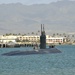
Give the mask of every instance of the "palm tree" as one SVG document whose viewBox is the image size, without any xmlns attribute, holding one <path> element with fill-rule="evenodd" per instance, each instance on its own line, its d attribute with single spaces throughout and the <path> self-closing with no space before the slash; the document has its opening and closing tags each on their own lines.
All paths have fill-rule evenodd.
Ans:
<svg viewBox="0 0 75 75">
<path fill-rule="evenodd" d="M 53 33 L 52 37 L 55 37 L 55 33 Z"/>
<path fill-rule="evenodd" d="M 74 35 L 71 36 L 74 38 Z"/>
<path fill-rule="evenodd" d="M 17 34 L 20 35 L 21 35 L 21 33 Z"/>
<path fill-rule="evenodd" d="M 35 32 L 30 33 L 33 35 L 34 33 Z"/>
<path fill-rule="evenodd" d="M 35 34 L 38 35 L 38 33 Z"/>
<path fill-rule="evenodd" d="M 63 33 L 63 36 L 66 37 L 66 35 L 67 34 Z"/>
<path fill-rule="evenodd" d="M 7 33 L 4 35 L 9 36 L 9 34 Z"/>
<path fill-rule="evenodd" d="M 16 34 L 12 33 L 14 34 L 11 35 L 18 35 Z"/>
<path fill-rule="evenodd" d="M 59 36 L 62 36 L 62 34 L 59 34 Z"/>
<path fill-rule="evenodd" d="M 28 35 L 30 34 L 29 32 Z"/>
<path fill-rule="evenodd" d="M 18 38 L 14 40 L 17 42 L 21 42 L 21 40 L 19 40 Z"/>
<path fill-rule="evenodd" d="M 25 33 L 24 35 L 26 35 Z"/>
<path fill-rule="evenodd" d="M 12 33 L 9 33 L 9 35 L 12 35 Z"/>
<path fill-rule="evenodd" d="M 40 34 L 40 30 L 38 30 L 38 34 Z"/>
<path fill-rule="evenodd" d="M 59 36 L 59 33 L 56 33 L 57 36 Z"/>
</svg>

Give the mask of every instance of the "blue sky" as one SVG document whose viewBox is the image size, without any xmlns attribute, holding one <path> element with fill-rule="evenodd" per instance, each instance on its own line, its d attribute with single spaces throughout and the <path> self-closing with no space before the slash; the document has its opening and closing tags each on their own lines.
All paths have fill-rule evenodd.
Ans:
<svg viewBox="0 0 75 75">
<path fill-rule="evenodd" d="M 15 3 L 19 2 L 24 4 L 27 5 L 35 4 L 39 4 L 43 3 L 41 4 L 45 3 L 56 2 L 58 0 L 0 0 L 0 4 L 6 3 L 5 4 L 11 3 Z"/>
</svg>

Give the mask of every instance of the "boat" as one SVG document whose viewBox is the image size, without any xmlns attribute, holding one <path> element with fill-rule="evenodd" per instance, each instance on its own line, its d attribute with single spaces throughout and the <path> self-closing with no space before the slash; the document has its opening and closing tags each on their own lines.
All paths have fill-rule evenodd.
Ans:
<svg viewBox="0 0 75 75">
<path fill-rule="evenodd" d="M 53 45 L 48 48 L 46 48 L 46 37 L 44 27 L 45 26 L 41 24 L 41 29 L 40 42 L 40 48 L 37 47 L 32 50 L 28 51 L 29 50 L 21 51 L 22 50 L 18 51 L 11 51 L 7 53 L 1 54 L 4 55 L 8 56 L 21 55 L 26 55 L 39 54 L 43 54 L 56 53 L 61 53 L 61 51 L 56 48 L 55 49 L 55 45 L 54 47 Z M 37 46 L 37 45 L 36 44 L 36 46 Z"/>
</svg>

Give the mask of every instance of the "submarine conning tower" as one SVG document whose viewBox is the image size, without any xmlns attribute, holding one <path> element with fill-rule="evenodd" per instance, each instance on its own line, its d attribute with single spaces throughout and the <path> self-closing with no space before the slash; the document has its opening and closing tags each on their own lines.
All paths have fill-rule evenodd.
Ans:
<svg viewBox="0 0 75 75">
<path fill-rule="evenodd" d="M 40 42 L 40 49 L 46 49 L 46 37 L 45 33 L 44 24 L 42 25 L 41 23 L 41 29 Z"/>
</svg>

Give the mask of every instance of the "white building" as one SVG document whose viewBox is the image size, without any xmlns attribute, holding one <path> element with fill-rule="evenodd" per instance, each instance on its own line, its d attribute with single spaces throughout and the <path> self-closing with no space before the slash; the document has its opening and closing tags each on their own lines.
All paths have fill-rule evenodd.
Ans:
<svg viewBox="0 0 75 75">
<path fill-rule="evenodd" d="M 48 35 L 46 37 L 46 43 L 50 44 L 51 43 L 55 43 L 56 44 L 61 43 L 61 44 L 65 42 L 66 42 L 66 38 L 62 37 L 52 37 Z"/>
<path fill-rule="evenodd" d="M 11 35 L 9 36 L 2 36 L 4 35 L 0 36 L 0 43 L 4 43 L 15 42 L 13 43 L 17 42 L 14 40 L 18 37 L 16 36 Z"/>
<path fill-rule="evenodd" d="M 46 35 L 46 42 L 47 44 L 54 43 L 62 43 L 66 42 L 66 38 L 62 37 L 51 37 L 50 35 Z M 18 37 L 20 41 L 21 40 L 29 40 L 31 42 L 40 42 L 40 36 L 34 36 L 30 35 L 32 36 L 20 36 Z"/>
<path fill-rule="evenodd" d="M 40 36 L 39 35 L 35 35 L 31 36 L 33 35 L 25 36 L 17 36 L 11 35 L 9 36 L 0 36 L 0 42 L 3 43 L 14 42 L 15 44 L 16 40 L 17 39 L 22 40 L 34 43 L 38 42 L 36 43 L 40 43 Z M 66 42 L 66 39 L 63 37 L 52 37 L 48 35 L 46 35 L 46 42 L 47 44 L 54 43 L 62 43 Z"/>
</svg>

